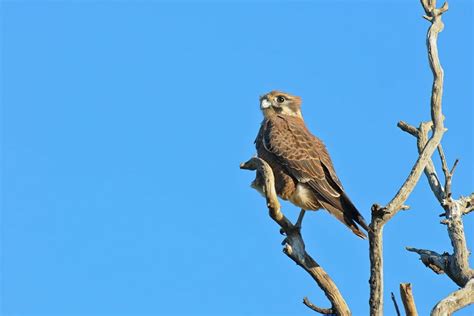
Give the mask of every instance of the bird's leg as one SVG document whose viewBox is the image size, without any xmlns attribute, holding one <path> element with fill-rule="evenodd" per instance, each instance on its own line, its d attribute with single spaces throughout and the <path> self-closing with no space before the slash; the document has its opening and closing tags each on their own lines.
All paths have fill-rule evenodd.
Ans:
<svg viewBox="0 0 474 316">
<path fill-rule="evenodd" d="M 302 221 L 304 217 L 306 211 L 303 209 L 301 209 L 300 213 L 296 222 L 294 226 L 294 229 L 298 231 L 300 231 L 302 226 Z M 286 235 L 286 232 L 282 229 L 284 228 L 280 228 L 280 234 L 285 235 Z"/>
<path fill-rule="evenodd" d="M 302 225 L 302 221 L 304 217 L 306 211 L 303 209 L 301 209 L 300 213 L 297 220 L 295 224 L 295 228 L 299 230 L 301 230 Z"/>
</svg>

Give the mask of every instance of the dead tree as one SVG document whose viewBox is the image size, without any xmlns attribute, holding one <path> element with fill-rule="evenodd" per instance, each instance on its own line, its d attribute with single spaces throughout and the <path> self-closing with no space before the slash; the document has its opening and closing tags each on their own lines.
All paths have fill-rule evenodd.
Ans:
<svg viewBox="0 0 474 316">
<path fill-rule="evenodd" d="M 451 187 L 452 178 L 458 161 L 449 170 L 441 144 L 442 137 L 446 130 L 444 126 L 444 117 L 442 112 L 443 72 L 438 55 L 437 43 L 438 35 L 443 29 L 442 14 L 448 10 L 448 4 L 444 3 L 441 8 L 436 8 L 436 0 L 421 0 L 425 13 L 423 17 L 431 23 L 427 35 L 427 44 L 429 63 L 434 76 L 431 98 L 431 120 L 420 124 L 418 129 L 402 121 L 398 122 L 398 127 L 416 137 L 419 155 L 407 178 L 391 201 L 384 206 L 374 204 L 371 209 L 372 213 L 369 235 L 370 277 L 370 316 L 383 316 L 383 226 L 400 211 L 408 209 L 405 203 L 424 171 L 432 191 L 444 210 L 442 224 L 446 225 L 453 248 L 453 254 L 445 253 L 441 254 L 428 250 L 407 247 L 408 250 L 419 254 L 422 262 L 437 274 L 446 273 L 460 288 L 436 304 L 432 311 L 433 316 L 447 315 L 474 302 L 474 270 L 470 268 L 468 260 L 469 252 L 466 244 L 462 216 L 474 210 L 474 193 L 467 197 L 462 197 L 456 200 L 452 198 Z M 296 224 L 291 223 L 283 214 L 275 191 L 273 172 L 268 164 L 262 159 L 255 157 L 241 164 L 241 169 L 256 170 L 265 181 L 264 191 L 270 216 L 281 228 L 282 232 L 286 235 L 283 252 L 306 271 L 316 282 L 331 303 L 331 308 L 321 308 L 314 305 L 305 297 L 303 303 L 316 312 L 323 314 L 352 315 L 347 304 L 335 284 L 329 276 L 306 251 L 304 242 L 300 230 L 300 225 L 304 212 L 300 214 Z M 400 291 L 406 315 L 418 315 L 410 284 L 400 284 Z M 441 185 L 431 157 L 437 149 L 442 163 L 445 182 Z"/>
<path fill-rule="evenodd" d="M 453 199 L 451 192 L 451 181 L 457 162 L 450 171 L 440 143 L 445 130 L 443 123 L 442 105 L 443 83 L 444 73 L 439 60 L 437 44 L 438 35 L 443 29 L 442 14 L 448 10 L 447 2 L 440 8 L 436 8 L 436 0 L 420 0 L 425 12 L 423 17 L 431 23 L 427 35 L 427 44 L 429 63 L 434 77 L 431 98 L 431 121 L 421 123 L 418 129 L 402 121 L 398 123 L 398 127 L 416 137 L 419 156 L 408 177 L 393 199 L 385 206 L 373 205 L 372 210 L 371 230 L 369 234 L 371 271 L 370 282 L 370 314 L 374 316 L 383 316 L 383 250 L 382 245 L 383 227 L 398 211 L 409 208 L 404 204 L 419 180 L 423 171 L 428 179 L 431 189 L 445 211 L 442 215 L 447 218 L 441 222 L 448 226 L 448 234 L 453 247 L 453 254 L 439 254 L 433 251 L 419 249 L 407 247 L 407 250 L 418 253 L 423 263 L 437 273 L 445 273 L 458 285 L 463 287 L 439 302 L 432 310 L 432 315 L 448 315 L 457 310 L 474 302 L 474 272 L 469 266 L 468 259 L 469 253 L 466 244 L 462 219 L 462 215 L 469 213 L 474 207 L 474 193 L 467 198 Z M 410 287 L 401 284 L 402 297 L 407 315 L 417 315 L 416 309 Z M 431 157 L 437 148 L 442 162 L 445 179 L 444 187 L 440 183 Z M 427 135 L 432 131 L 431 138 Z"/>
</svg>

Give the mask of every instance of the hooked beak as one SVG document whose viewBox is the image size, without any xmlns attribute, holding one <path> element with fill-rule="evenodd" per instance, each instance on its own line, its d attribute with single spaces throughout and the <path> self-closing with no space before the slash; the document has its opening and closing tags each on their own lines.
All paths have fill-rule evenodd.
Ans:
<svg viewBox="0 0 474 316">
<path fill-rule="evenodd" d="M 266 98 L 262 98 L 264 99 L 261 99 L 260 105 L 261 109 L 266 109 L 272 106 L 271 102 Z"/>
</svg>

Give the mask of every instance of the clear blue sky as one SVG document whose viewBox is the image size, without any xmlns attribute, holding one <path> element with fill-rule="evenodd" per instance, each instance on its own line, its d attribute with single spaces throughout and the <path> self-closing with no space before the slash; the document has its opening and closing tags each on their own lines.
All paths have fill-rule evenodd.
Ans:
<svg viewBox="0 0 474 316">
<path fill-rule="evenodd" d="M 281 253 L 279 229 L 268 217 L 263 199 L 249 187 L 254 173 L 239 170 L 239 163 L 255 154 L 253 142 L 261 120 L 257 97 L 276 88 L 301 96 L 307 126 L 327 143 L 339 176 L 350 196 L 367 220 L 372 202 L 386 203 L 404 180 L 417 156 L 414 138 L 398 130 L 395 123 L 402 119 L 413 124 L 429 119 L 429 100 L 432 77 L 426 58 L 425 36 L 429 23 L 421 18 L 423 12 L 419 1 L 386 2 L 378 1 L 231 2 L 89 1 L 1 1 L 2 174 L 1 179 L 1 315 L 312 315 L 300 300 L 307 295 L 316 304 L 328 306 L 324 295 L 302 270 Z M 423 178 L 408 202 L 412 210 L 398 214 L 385 228 L 386 315 L 394 315 L 389 291 L 397 292 L 399 282 L 412 282 L 420 314 L 425 316 L 435 303 L 458 287 L 445 276 L 437 276 L 420 263 L 417 256 L 404 250 L 405 245 L 451 252 L 449 239 L 437 216 L 441 211 Z M 449 162 L 461 158 L 453 184 L 455 196 L 473 191 L 473 4 L 468 0 L 451 2 L 439 43 L 440 55 L 446 74 L 444 109 L 448 131 L 443 141 Z M 356 316 L 368 314 L 368 242 L 358 239 L 326 212 L 317 212 L 306 216 L 303 231 L 309 251 L 335 280 Z M 474 248 L 474 216 L 466 216 L 465 223 L 469 247 Z M 285 202 L 284 211 L 294 219 L 298 210 Z M 473 308 L 458 315 L 474 314 Z"/>
</svg>

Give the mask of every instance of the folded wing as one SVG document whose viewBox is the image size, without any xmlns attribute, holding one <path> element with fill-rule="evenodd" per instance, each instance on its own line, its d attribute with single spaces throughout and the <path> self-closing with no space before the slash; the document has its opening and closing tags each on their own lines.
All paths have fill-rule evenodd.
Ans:
<svg viewBox="0 0 474 316">
<path fill-rule="evenodd" d="M 303 120 L 299 118 L 280 115 L 267 121 L 264 135 L 262 140 L 266 150 L 274 154 L 280 163 L 286 168 L 287 172 L 295 178 L 301 183 L 307 184 L 312 190 L 320 204 L 333 215 L 352 230 L 358 236 L 364 238 L 366 237 L 356 224 L 358 224 L 366 230 L 369 229 L 364 219 L 345 193 L 342 185 L 336 174 L 332 163 L 328 153 L 322 141 L 310 133 L 304 124 Z"/>
</svg>

